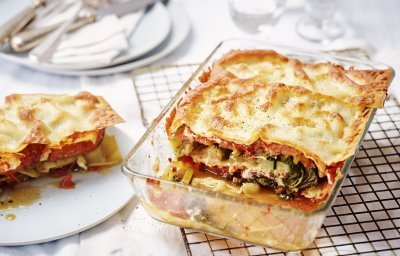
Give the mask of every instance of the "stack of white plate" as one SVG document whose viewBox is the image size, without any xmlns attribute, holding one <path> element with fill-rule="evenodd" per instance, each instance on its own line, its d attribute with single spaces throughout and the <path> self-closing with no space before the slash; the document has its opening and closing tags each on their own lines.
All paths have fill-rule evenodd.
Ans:
<svg viewBox="0 0 400 256">
<path fill-rule="evenodd" d="M 184 10 L 178 3 L 170 3 L 166 6 L 160 3 L 156 3 L 145 15 L 136 28 L 129 39 L 130 48 L 122 53 L 110 63 L 104 64 L 93 63 L 85 64 L 66 64 L 38 63 L 28 58 L 28 53 L 14 53 L 10 47 L 3 47 L 0 51 L 0 58 L 26 66 L 35 69 L 52 73 L 68 75 L 105 75 L 129 71 L 136 68 L 150 64 L 166 56 L 177 48 L 182 43 L 189 33 L 190 29 L 190 24 L 189 19 Z M 6 4 L 8 1 L 0 4 L 0 8 L 4 10 L 1 6 Z"/>
</svg>

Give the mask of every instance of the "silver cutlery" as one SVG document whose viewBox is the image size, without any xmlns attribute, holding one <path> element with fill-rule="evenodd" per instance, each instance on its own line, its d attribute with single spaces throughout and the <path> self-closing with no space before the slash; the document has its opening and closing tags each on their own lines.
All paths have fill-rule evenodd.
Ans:
<svg viewBox="0 0 400 256">
<path fill-rule="evenodd" d="M 11 37 L 10 42 L 11 48 L 16 52 L 21 52 L 29 50 L 36 46 L 45 39 L 47 35 L 54 31 L 63 24 L 63 21 L 57 22 L 56 23 L 52 22 L 48 25 L 43 25 L 48 21 L 59 18 L 60 14 L 68 11 L 77 2 L 58 0 L 54 0 L 48 4 L 45 8 L 38 11 L 34 20 L 22 31 Z M 83 22 L 88 23 L 92 22 L 92 17 L 86 17 L 79 14 L 77 25 Z M 74 30 L 74 26 L 71 25 L 68 29 L 68 33 Z"/>
<path fill-rule="evenodd" d="M 42 23 L 47 20 L 57 17 L 61 14 L 67 11 L 70 7 L 74 5 L 74 4 L 75 3 L 70 0 L 52 0 L 52 1 L 48 3 L 45 7 L 37 10 L 36 13 L 35 19 L 24 28 L 23 30 L 29 30 L 32 28 L 40 26 L 40 23 Z M 58 23 L 61 24 L 61 22 Z"/>
<path fill-rule="evenodd" d="M 0 29 L 0 46 L 4 44 L 9 42 L 10 38 L 17 33 L 27 25 L 35 16 L 35 10 L 45 5 L 45 0 L 35 0 L 32 4 L 32 5 L 24 9 L 19 13 L 11 19 L 4 24 Z"/>
<path fill-rule="evenodd" d="M 29 58 L 35 61 L 42 62 L 46 62 L 50 61 L 53 54 L 55 50 L 59 44 L 63 35 L 67 32 L 68 27 L 75 21 L 78 15 L 82 8 L 82 4 L 79 0 L 76 4 L 75 9 L 71 17 L 53 32 L 40 44 L 34 48 L 32 50 L 29 54 Z"/>
<path fill-rule="evenodd" d="M 94 8 L 86 9 L 78 14 L 77 18 L 67 27 L 65 32 L 71 32 L 88 24 L 92 23 L 106 15 L 110 14 L 114 14 L 120 16 L 137 11 L 148 6 L 158 1 L 156 0 L 129 0 L 131 1 L 120 2 L 109 5 L 100 9 Z M 37 46 L 53 32 L 62 25 L 60 24 L 55 24 L 50 26 L 38 28 L 33 28 L 23 31 L 12 37 L 10 44 L 13 50 L 17 52 L 21 52 L 29 50 Z"/>
<path fill-rule="evenodd" d="M 11 38 L 10 43 L 12 49 L 16 52 L 23 52 L 31 49 L 40 44 L 49 34 L 62 25 L 58 23 L 59 24 L 54 24 L 50 26 L 45 27 L 41 27 L 20 32 Z M 87 24 L 93 23 L 96 19 L 95 15 L 90 12 L 85 12 L 81 15 L 79 15 L 77 19 L 71 24 L 67 27 L 67 32 L 71 32 Z"/>
</svg>

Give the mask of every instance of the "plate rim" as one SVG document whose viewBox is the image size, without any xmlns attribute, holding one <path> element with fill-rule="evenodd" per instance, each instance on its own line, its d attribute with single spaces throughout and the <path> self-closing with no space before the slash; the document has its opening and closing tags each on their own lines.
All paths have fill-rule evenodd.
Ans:
<svg viewBox="0 0 400 256">
<path fill-rule="evenodd" d="M 29 58 L 28 53 L 18 53 L 12 54 L 4 53 L 0 46 L 0 57 L 7 60 L 27 66 L 35 68 L 36 67 L 41 69 L 52 70 L 66 70 L 81 71 L 98 69 L 102 69 L 132 61 L 139 59 L 154 50 L 167 40 L 171 33 L 172 27 L 172 18 L 168 9 L 168 8 L 158 1 L 151 11 L 157 10 L 165 15 L 166 19 L 165 20 L 164 32 L 161 38 L 151 44 L 151 47 L 148 47 L 143 51 L 134 55 L 122 55 L 118 56 L 110 63 L 103 64 L 91 63 L 74 63 L 68 64 L 46 63 L 35 62 Z M 142 21 L 143 20 L 139 20 L 138 26 L 135 30 L 139 28 Z M 128 40 L 129 42 L 134 35 L 134 32 Z M 155 13 L 153 19 L 158 18 Z M 142 17 L 139 19 L 144 19 L 147 17 Z M 9 45 L 5 47 L 9 49 Z"/>
<path fill-rule="evenodd" d="M 170 2 L 167 7 L 167 9 L 170 15 L 172 23 L 172 29 L 174 29 L 174 22 L 180 19 L 185 20 L 185 27 L 180 25 L 179 29 L 185 29 L 182 34 L 180 38 L 174 40 L 176 40 L 174 44 L 170 45 L 156 53 L 145 58 L 111 67 L 99 69 L 85 70 L 74 70 L 52 69 L 47 69 L 40 66 L 32 65 L 29 63 L 21 62 L 19 58 L 18 61 L 10 60 L 8 55 L 5 54 L 0 51 L 0 58 L 9 61 L 19 64 L 31 69 L 45 72 L 58 75 L 77 76 L 96 76 L 111 75 L 117 73 L 127 72 L 133 69 L 141 67 L 152 63 L 157 60 L 164 58 L 172 52 L 183 43 L 188 36 L 191 30 L 192 25 L 189 17 L 186 11 L 179 2 Z"/>
<path fill-rule="evenodd" d="M 33 245 L 48 242 L 54 241 L 78 234 L 85 231 L 90 229 L 102 223 L 113 216 L 128 204 L 134 196 L 135 194 L 133 193 L 130 198 L 119 207 L 112 211 L 101 219 L 97 220 L 99 221 L 94 222 L 90 225 L 84 226 L 82 228 L 76 229 L 70 232 L 56 236 L 49 237 L 35 240 L 31 240 L 23 242 L 19 241 L 13 242 L 1 242 L 0 240 L 0 246 L 6 246 L 11 247 L 20 246 Z"/>
<path fill-rule="evenodd" d="M 76 72 L 69 70 L 53 70 L 49 71 L 43 70 L 44 71 L 62 75 L 77 76 L 85 75 L 88 76 L 94 76 L 111 75 L 116 73 L 129 72 L 136 68 L 142 67 L 146 65 L 150 64 L 157 60 L 161 59 L 167 56 L 179 47 L 189 35 L 192 27 L 190 19 L 184 8 L 178 3 L 173 3 L 168 4 L 168 8 L 172 21 L 172 28 L 174 28 L 174 21 L 181 19 L 185 20 L 185 27 L 182 28 L 182 23 L 179 22 L 181 30 L 185 29 L 184 30 L 180 38 L 176 39 L 176 41 L 167 46 L 163 49 L 153 55 L 142 59 L 138 59 L 137 61 L 129 62 L 119 65 L 112 67 L 105 68 L 101 69 L 81 70 L 77 70 Z M 178 14 L 181 18 L 176 18 Z M 34 69 L 36 67 L 30 67 Z"/>
<path fill-rule="evenodd" d="M 16 225 L 14 235 L 10 236 L 8 231 L 0 241 L 0 246 L 15 246 L 30 245 L 53 241 L 71 236 L 87 230 L 105 221 L 118 212 L 130 202 L 135 195 L 132 185 L 128 177 L 122 173 L 121 169 L 122 163 L 111 167 L 103 173 L 90 172 L 78 173 L 75 175 L 77 182 L 84 180 L 87 183 L 76 184 L 83 190 L 65 190 L 52 186 L 52 178 L 48 177 L 43 177 L 43 179 L 33 179 L 22 184 L 37 186 L 41 191 L 41 196 L 32 204 L 27 206 L 1 210 L 2 216 L 2 222 L 4 223 L 3 230 L 9 229 L 9 226 Z M 92 212 L 72 221 L 73 225 L 66 226 L 69 222 L 60 224 L 66 228 L 59 228 L 53 229 L 49 232 L 35 232 L 32 239 L 32 233 L 28 236 L 18 235 L 23 225 L 28 222 L 30 217 L 33 217 L 41 212 L 46 211 L 49 216 L 57 215 L 67 207 L 77 208 L 69 213 L 78 213 L 90 209 Z M 108 134 L 113 135 L 118 140 L 123 139 L 124 130 L 117 127 L 110 127 Z M 109 193 L 110 185 L 121 184 L 120 192 L 105 198 L 109 201 L 104 201 L 102 195 Z M 19 223 L 14 223 L 10 220 L 6 220 L 5 216 L 10 213 L 16 215 L 18 220 L 19 214 L 23 215 L 24 220 Z M 60 199 L 65 199 L 67 196 L 70 200 L 63 209 L 55 209 L 51 208 L 56 203 L 60 202 Z M 99 213 L 96 209 L 117 198 L 117 202 L 110 204 L 113 207 L 105 208 Z M 92 195 L 98 193 L 100 190 L 93 190 L 92 185 L 102 190 L 102 193 L 92 197 Z M 127 153 L 121 151 L 122 145 L 118 145 L 122 155 Z M 53 225 L 54 222 L 49 221 L 45 226 Z M 66 214 L 60 218 L 69 218 Z M 41 221 L 34 225 L 44 224 Z M 86 203 L 94 201 L 92 205 Z M 94 183 L 88 185 L 93 179 Z M 79 201 L 82 196 L 86 198 Z M 44 220 L 41 216 L 38 220 Z M 82 204 L 86 206 L 81 208 Z M 49 205 L 45 205 L 47 201 Z"/>
</svg>

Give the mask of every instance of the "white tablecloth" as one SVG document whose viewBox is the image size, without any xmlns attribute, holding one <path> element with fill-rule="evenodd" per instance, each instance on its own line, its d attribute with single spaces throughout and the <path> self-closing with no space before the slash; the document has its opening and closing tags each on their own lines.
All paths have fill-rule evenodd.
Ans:
<svg viewBox="0 0 400 256">
<path fill-rule="evenodd" d="M 151 219 L 140 207 L 136 209 L 138 203 L 135 198 L 125 208 L 108 220 L 97 226 L 80 234 L 52 242 L 37 245 L 14 247 L 0 247 L 0 255 L 161 255 L 185 255 L 186 253 L 179 229 L 169 225 L 159 223 Z M 54 75 L 37 72 L 12 63 L 0 60 L 0 99 L 11 93 L 73 93 L 83 90 L 87 90 L 99 95 L 103 95 L 112 105 L 118 106 L 117 110 L 127 122 L 125 128 L 130 132 L 132 142 L 136 142 L 144 130 L 141 124 L 138 105 L 135 99 L 132 83 L 127 73 L 101 77 L 73 77 Z M 400 70 L 400 16 L 398 12 L 400 8 L 400 2 L 395 0 L 358 0 L 348 1 L 340 0 L 340 10 L 349 28 L 344 39 L 335 46 L 362 46 L 370 51 L 373 58 L 391 65 L 397 70 Z M 192 21 L 192 32 L 181 47 L 172 54 L 158 63 L 174 64 L 193 63 L 200 63 L 220 41 L 229 38 L 261 38 L 261 35 L 248 35 L 239 30 L 230 19 L 226 1 L 222 0 L 187 0 L 182 2 Z M 303 40 L 295 33 L 295 24 L 302 14 L 301 6 L 297 0 L 287 11 L 267 39 L 272 42 L 286 45 L 316 49 L 322 48 Z M 18 8 L 18 4 L 12 3 L 9 10 L 0 10 L 1 21 L 12 15 Z M 391 91 L 399 93 L 399 78 L 392 85 Z"/>
</svg>

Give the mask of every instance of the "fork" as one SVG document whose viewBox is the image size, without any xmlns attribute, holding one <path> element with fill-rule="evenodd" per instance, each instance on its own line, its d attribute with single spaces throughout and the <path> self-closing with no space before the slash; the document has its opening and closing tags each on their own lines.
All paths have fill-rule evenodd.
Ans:
<svg viewBox="0 0 400 256">
<path fill-rule="evenodd" d="M 35 10 L 45 5 L 45 0 L 35 0 L 30 6 L 26 8 L 6 23 L 0 29 L 0 46 L 3 44 L 8 43 L 12 35 L 16 34 L 17 33 L 29 23 L 35 16 Z"/>
<path fill-rule="evenodd" d="M 40 62 L 50 62 L 53 55 L 55 51 L 60 43 L 62 38 L 70 29 L 72 24 L 77 21 L 78 15 L 81 11 L 86 10 L 83 8 L 88 8 L 97 9 L 108 0 L 82 0 L 77 2 L 75 7 L 76 9 L 71 18 L 66 21 L 58 28 L 53 32 L 40 44 L 30 51 L 29 58 L 35 61 Z"/>
</svg>

